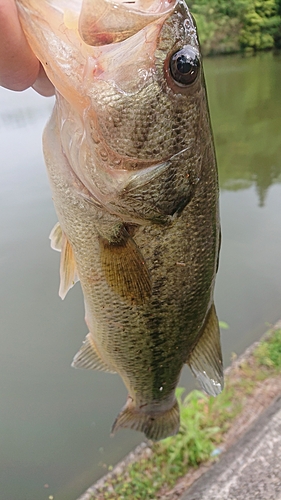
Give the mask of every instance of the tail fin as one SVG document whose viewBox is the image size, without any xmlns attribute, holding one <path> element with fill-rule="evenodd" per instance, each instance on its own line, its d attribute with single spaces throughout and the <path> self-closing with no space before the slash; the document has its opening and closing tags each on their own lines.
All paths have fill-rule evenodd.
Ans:
<svg viewBox="0 0 281 500">
<path fill-rule="evenodd" d="M 173 407 L 161 413 L 152 412 L 148 414 L 142 412 L 137 408 L 133 407 L 127 402 L 126 404 L 117 417 L 112 428 L 112 435 L 121 428 L 128 428 L 143 432 L 147 438 L 156 441 L 160 440 L 175 434 L 179 431 L 180 420 L 180 416 L 178 403 L 176 400 Z"/>
</svg>

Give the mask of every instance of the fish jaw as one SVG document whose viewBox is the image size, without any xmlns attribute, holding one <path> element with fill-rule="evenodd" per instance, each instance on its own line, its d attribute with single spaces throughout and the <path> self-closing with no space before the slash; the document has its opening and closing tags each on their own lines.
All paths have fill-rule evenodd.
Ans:
<svg viewBox="0 0 281 500">
<path fill-rule="evenodd" d="M 21 23 L 30 45 L 43 66 L 48 76 L 57 90 L 73 105 L 81 111 L 85 108 L 85 99 L 89 92 L 88 86 L 93 87 L 93 79 L 102 74 L 107 75 L 111 66 L 113 80 L 115 80 L 114 74 L 123 59 L 127 60 L 129 55 L 132 65 L 135 58 L 135 68 L 139 67 L 140 73 L 144 70 L 142 60 L 148 57 L 152 59 L 155 48 L 151 44 L 152 36 L 157 41 L 157 31 L 174 5 L 174 1 L 170 2 L 159 0 L 159 5 L 169 6 L 153 14 L 153 19 L 146 19 L 145 14 L 142 28 L 136 27 L 131 34 L 130 40 L 124 39 L 122 45 L 115 43 L 108 45 L 104 43 L 97 45 L 85 43 L 79 33 L 79 14 L 83 17 L 84 6 L 80 14 L 81 0 L 69 2 L 65 0 L 51 0 L 39 2 L 35 0 L 16 0 L 20 16 Z M 114 7 L 114 18 L 116 18 L 116 4 L 103 0 L 99 0 Z M 89 5 L 96 13 L 97 7 L 96 2 L 88 1 Z M 129 67 L 127 61 L 122 67 L 119 77 L 124 73 L 125 66 Z M 132 68 L 125 75 L 131 81 Z M 140 57 L 143 52 L 146 57 Z M 124 7 L 127 13 L 128 8 Z"/>
</svg>

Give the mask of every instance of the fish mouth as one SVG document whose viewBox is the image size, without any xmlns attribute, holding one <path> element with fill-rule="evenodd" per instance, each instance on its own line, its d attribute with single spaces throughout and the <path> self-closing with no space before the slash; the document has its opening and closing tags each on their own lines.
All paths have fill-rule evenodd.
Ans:
<svg viewBox="0 0 281 500">
<path fill-rule="evenodd" d="M 119 42 L 125 40 L 150 23 L 161 17 L 167 15 L 173 9 L 178 0 L 94 0 L 83 0 L 79 20 L 79 32 L 82 39 L 87 45 L 96 46 L 100 46 Z"/>
</svg>

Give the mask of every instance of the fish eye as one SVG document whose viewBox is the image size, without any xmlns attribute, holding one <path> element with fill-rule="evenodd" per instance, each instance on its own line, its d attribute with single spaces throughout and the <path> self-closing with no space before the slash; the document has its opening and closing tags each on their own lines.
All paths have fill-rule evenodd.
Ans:
<svg viewBox="0 0 281 500">
<path fill-rule="evenodd" d="M 190 46 L 184 46 L 182 49 L 176 52 L 171 56 L 170 61 L 170 72 L 174 80 L 178 83 L 184 86 L 186 85 L 190 85 L 195 82 L 199 73 L 200 65 L 200 61 L 198 52 L 194 48 Z"/>
</svg>

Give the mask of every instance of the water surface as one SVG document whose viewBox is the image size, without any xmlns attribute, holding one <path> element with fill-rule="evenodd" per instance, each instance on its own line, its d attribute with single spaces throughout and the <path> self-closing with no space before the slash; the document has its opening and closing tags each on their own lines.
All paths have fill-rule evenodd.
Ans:
<svg viewBox="0 0 281 500">
<path fill-rule="evenodd" d="M 56 220 L 41 151 L 41 133 L 52 107 L 52 100 L 41 98 L 31 90 L 19 94 L 0 89 L 0 225 L 1 229 L 0 248 L 0 343 L 0 498 L 4 500 L 47 500 L 51 495 L 56 500 L 74 500 L 96 479 L 105 473 L 107 466 L 116 462 L 142 440 L 142 435 L 131 431 L 121 431 L 113 438 L 109 437 L 110 427 L 126 398 L 126 392 L 120 377 L 103 373 L 73 370 L 69 365 L 87 333 L 81 290 L 77 283 L 63 303 L 57 295 L 59 283 L 59 254 L 50 250 L 48 236 Z M 221 213 L 223 237 L 220 265 L 216 288 L 216 304 L 220 319 L 228 323 L 231 327 L 221 333 L 225 364 L 229 364 L 233 352 L 239 354 L 263 333 L 267 326 L 281 317 L 281 135 L 280 131 L 281 101 L 281 57 L 263 53 L 255 58 L 223 57 L 205 61 L 210 106 L 219 163 L 221 190 Z M 197 386 L 186 367 L 180 383 L 189 390 Z"/>
</svg>

